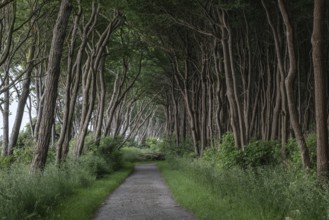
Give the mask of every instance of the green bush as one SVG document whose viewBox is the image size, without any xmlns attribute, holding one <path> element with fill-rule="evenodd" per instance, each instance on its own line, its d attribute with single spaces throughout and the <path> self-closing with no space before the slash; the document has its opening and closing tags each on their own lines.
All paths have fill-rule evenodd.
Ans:
<svg viewBox="0 0 329 220">
<path fill-rule="evenodd" d="M 32 158 L 33 154 L 33 150 L 31 147 L 28 147 L 24 148 L 15 148 L 13 152 L 13 155 L 2 157 L 0 157 L 0 169 L 7 168 L 11 166 L 12 164 L 16 163 L 23 164 L 27 165 L 31 163 Z"/>
<path fill-rule="evenodd" d="M 241 151 L 240 154 L 242 154 L 237 162 L 240 166 L 244 168 L 249 167 L 253 167 L 269 165 L 275 165 L 279 163 L 280 159 L 280 144 L 277 143 L 279 142 L 273 141 L 255 141 L 250 143 L 245 147 L 244 151 Z"/>
<path fill-rule="evenodd" d="M 317 149 L 316 151 L 317 146 L 316 137 L 316 133 L 311 133 L 307 135 L 306 142 L 307 146 L 309 150 L 311 163 L 311 167 L 315 168 L 316 166 L 316 155 Z"/>
<path fill-rule="evenodd" d="M 203 159 L 208 162 L 213 166 L 219 168 L 228 168 L 230 167 L 239 165 L 242 154 L 239 151 L 235 146 L 235 143 L 233 133 L 229 132 L 226 132 L 222 137 L 222 142 L 219 146 L 218 148 L 206 148 L 203 153 L 202 158 Z"/>
<path fill-rule="evenodd" d="M 213 166 L 215 166 L 218 168 L 228 168 L 236 166 L 242 168 L 262 166 L 269 165 L 274 165 L 278 164 L 280 156 L 279 152 L 280 150 L 280 146 L 277 142 L 273 141 L 252 141 L 245 147 L 243 151 L 237 149 L 234 145 L 234 138 L 232 133 L 226 133 L 223 137 L 219 148 L 208 148 L 205 150 L 202 158 L 207 161 Z"/>
<path fill-rule="evenodd" d="M 16 148 L 31 148 L 35 145 L 34 140 L 34 138 L 32 136 L 31 131 L 29 127 L 25 127 L 24 130 L 19 133 L 18 138 L 16 145 Z"/>
<path fill-rule="evenodd" d="M 90 174 L 90 175 L 94 175 L 97 177 L 95 178 L 100 178 L 106 174 L 108 174 L 114 171 L 113 167 L 110 166 L 106 160 L 102 157 L 97 156 L 95 153 L 90 152 L 90 153 L 83 155 L 80 159 L 81 163 Z"/>
<path fill-rule="evenodd" d="M 193 145 L 192 141 L 188 139 L 184 141 L 181 141 L 180 145 L 178 147 L 175 138 L 169 138 L 167 137 L 158 142 L 158 147 L 162 153 L 163 152 L 166 155 L 173 155 L 195 157 L 194 152 Z"/>
<path fill-rule="evenodd" d="M 203 153 L 202 158 L 203 159 L 206 161 L 208 161 L 212 166 L 216 166 L 219 162 L 221 160 L 221 156 L 220 152 L 218 148 L 212 147 L 214 148 L 206 148 Z"/>
<path fill-rule="evenodd" d="M 104 137 L 99 141 L 98 145 L 90 145 L 89 151 L 84 154 L 81 158 L 86 165 L 89 172 L 95 174 L 97 178 L 99 178 L 107 174 L 109 174 L 121 168 L 123 164 L 122 155 L 118 149 L 119 142 L 120 141 L 111 137 Z"/>
<path fill-rule="evenodd" d="M 289 139 L 287 145 L 288 157 L 290 160 L 293 166 L 300 168 L 302 167 L 302 164 L 300 151 L 297 143 L 295 139 Z M 309 133 L 306 138 L 306 144 L 309 150 L 311 163 L 311 168 L 315 169 L 316 167 L 316 134 L 314 133 Z"/>
<path fill-rule="evenodd" d="M 228 132 L 224 134 L 223 135 L 221 140 L 220 149 L 221 151 L 226 152 L 230 152 L 234 149 L 236 149 L 235 144 L 234 136 L 232 132 Z"/>
<path fill-rule="evenodd" d="M 160 150 L 159 147 L 159 140 L 155 139 L 157 138 L 152 137 L 148 137 L 146 140 L 146 146 L 152 150 L 155 151 Z"/>
</svg>

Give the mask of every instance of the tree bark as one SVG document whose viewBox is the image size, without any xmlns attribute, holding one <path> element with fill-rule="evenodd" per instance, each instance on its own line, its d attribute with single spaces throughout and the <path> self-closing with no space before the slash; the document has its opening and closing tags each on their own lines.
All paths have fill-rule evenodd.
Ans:
<svg viewBox="0 0 329 220">
<path fill-rule="evenodd" d="M 226 28 L 225 27 L 221 27 L 222 39 L 221 41 L 223 50 L 224 66 L 225 77 L 227 92 L 227 97 L 229 102 L 230 110 L 230 121 L 234 136 L 235 142 L 235 146 L 238 148 L 242 148 L 240 129 L 239 122 L 239 117 L 234 92 L 234 88 L 232 74 L 231 62 L 232 62 L 229 51 L 229 44 L 227 40 L 229 34 Z M 226 20 L 226 16 L 223 11 L 222 14 L 222 21 L 220 22 L 224 23 L 225 18 Z"/>
<path fill-rule="evenodd" d="M 66 91 L 65 103 L 63 120 L 63 124 L 60 135 L 57 145 L 57 150 L 56 159 L 58 163 L 62 160 L 64 160 L 68 153 L 69 149 L 69 142 L 71 138 L 72 129 L 73 125 L 73 116 L 75 108 L 77 98 L 82 76 L 82 64 L 84 57 L 84 52 L 86 48 L 88 38 L 92 32 L 97 20 L 97 16 L 99 11 L 99 5 L 96 6 L 95 0 L 92 3 L 92 12 L 89 19 L 86 24 L 83 28 L 80 45 L 75 60 L 75 62 L 72 68 L 72 72 L 73 76 L 70 76 L 70 72 L 68 70 L 67 80 L 67 84 L 71 84 L 71 88 L 68 87 Z M 76 17 L 75 23 L 79 22 L 79 11 Z M 73 41 L 77 39 L 72 34 Z M 70 42 L 73 44 L 76 42 Z M 72 32 L 75 33 L 74 29 Z M 68 62 L 71 63 L 70 59 Z"/>
<path fill-rule="evenodd" d="M 3 117 L 3 124 L 2 131 L 3 135 L 2 139 L 2 156 L 7 156 L 8 154 L 9 135 L 9 116 L 10 96 L 10 92 L 8 88 L 4 93 L 4 95 L 3 108 L 1 105 L 1 109 Z M 4 85 L 7 86 L 8 86 L 9 82 L 9 77 L 8 75 L 5 79 Z M 9 72 L 9 70 L 5 70 L 5 72 Z"/>
<path fill-rule="evenodd" d="M 327 176 L 329 171 L 328 142 L 328 132 L 326 120 L 327 116 L 326 81 L 326 75 L 324 65 L 323 47 L 324 33 L 325 11 L 325 0 L 314 0 L 313 29 L 312 40 L 311 38 L 312 46 L 312 53 L 315 87 L 314 85 L 315 97 L 315 105 L 316 125 L 317 147 L 317 174 L 320 176 Z"/>
<path fill-rule="evenodd" d="M 285 85 L 287 94 L 288 106 L 290 117 L 290 119 L 295 136 L 300 149 L 303 167 L 304 168 L 310 168 L 310 161 L 309 152 L 302 132 L 301 127 L 298 121 L 298 114 L 294 98 L 293 83 L 296 76 L 297 70 L 296 56 L 295 52 L 294 33 L 288 13 L 286 7 L 285 0 L 278 0 L 280 10 L 286 29 L 286 35 L 288 51 L 289 61 L 289 69 L 288 74 L 285 80 Z"/>
<path fill-rule="evenodd" d="M 24 79 L 22 85 L 22 91 L 19 99 L 17 108 L 16 115 L 10 138 L 8 148 L 8 155 L 12 155 L 13 154 L 13 150 L 17 142 L 22 120 L 24 114 L 24 110 L 26 103 L 27 100 L 30 93 L 30 89 L 31 77 L 34 65 L 35 41 L 33 41 L 29 52 L 28 57 L 29 60 L 27 61 L 28 65 L 26 72 L 23 77 L 24 77 Z"/>
<path fill-rule="evenodd" d="M 69 20 L 70 15 L 72 10 L 72 6 L 69 0 L 62 0 L 61 3 L 56 24 L 53 31 L 53 35 L 51 47 L 49 56 L 47 72 L 45 87 L 43 107 L 41 115 L 43 116 L 40 122 L 40 127 L 38 131 L 38 137 L 34 154 L 31 166 L 31 171 L 35 171 L 43 169 L 46 163 L 50 140 L 51 130 L 54 120 L 55 107 L 57 95 L 58 86 L 58 82 L 60 74 L 60 66 L 64 42 L 66 34 L 66 30 Z"/>
</svg>

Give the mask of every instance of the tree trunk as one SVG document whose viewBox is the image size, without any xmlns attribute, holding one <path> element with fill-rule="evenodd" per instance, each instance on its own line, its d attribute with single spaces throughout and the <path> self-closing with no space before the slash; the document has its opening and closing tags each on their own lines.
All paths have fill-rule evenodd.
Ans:
<svg viewBox="0 0 329 220">
<path fill-rule="evenodd" d="M 279 84 L 281 100 L 281 133 L 282 157 L 285 158 L 286 156 L 286 148 L 288 136 L 287 137 L 288 121 L 288 116 L 289 118 L 287 107 L 287 98 L 286 91 L 284 83 L 285 75 L 282 53 L 278 33 L 274 26 L 272 21 L 268 10 L 264 2 L 264 0 L 262 0 L 262 4 L 265 10 L 268 23 L 272 31 L 272 33 L 274 41 L 277 60 L 279 75 L 280 73 L 280 79 Z M 275 133 L 275 131 L 272 132 Z"/>
<path fill-rule="evenodd" d="M 324 62 L 323 49 L 324 32 L 325 12 L 325 0 L 314 0 L 313 29 L 312 40 L 312 53 L 315 87 L 314 85 L 315 95 L 315 104 L 316 124 L 317 146 L 317 174 L 320 176 L 328 175 L 329 168 L 328 147 L 328 133 L 326 121 L 327 116 L 326 81 L 326 75 L 323 60 Z"/>
<path fill-rule="evenodd" d="M 2 156 L 7 156 L 8 154 L 9 135 L 9 114 L 10 98 L 10 94 L 9 87 L 4 93 L 3 109 L 2 107 L 1 109 L 3 117 L 3 125 L 2 129 L 3 133 L 2 142 Z M 7 86 L 9 85 L 9 75 L 3 80 L 5 80 L 4 85 Z M 6 72 L 8 71 L 9 72 L 7 69 Z"/>
<path fill-rule="evenodd" d="M 100 65 L 100 71 L 98 79 L 99 81 L 99 91 L 98 108 L 97 121 L 95 133 L 94 138 L 95 143 L 98 144 L 100 140 L 101 136 L 102 127 L 104 118 L 105 102 L 106 90 L 104 76 L 105 78 L 104 74 L 105 58 L 103 58 Z"/>
<path fill-rule="evenodd" d="M 303 166 L 303 168 L 310 168 L 310 163 L 309 152 L 302 132 L 301 127 L 298 121 L 298 113 L 296 107 L 294 98 L 293 83 L 296 76 L 297 70 L 296 58 L 294 40 L 294 33 L 286 7 L 285 0 L 278 0 L 280 10 L 286 29 L 286 35 L 288 51 L 289 59 L 289 69 L 288 74 L 285 80 L 285 85 L 287 94 L 288 106 L 290 117 L 290 119 L 295 136 L 300 149 Z"/>
<path fill-rule="evenodd" d="M 32 76 L 33 67 L 34 63 L 35 41 L 33 41 L 29 52 L 28 59 L 28 66 L 26 72 L 23 77 L 24 79 L 22 83 L 22 90 L 18 103 L 15 120 L 12 130 L 9 142 L 8 149 L 8 154 L 11 155 L 13 154 L 13 149 L 17 142 L 22 120 L 24 113 L 24 109 L 30 92 L 31 74 Z"/>
<path fill-rule="evenodd" d="M 238 148 L 242 148 L 241 137 L 240 132 L 239 119 L 237 107 L 236 105 L 237 103 L 235 99 L 233 82 L 232 73 L 231 63 L 232 61 L 230 57 L 229 48 L 229 44 L 227 40 L 229 34 L 226 28 L 222 27 L 221 29 L 222 37 L 221 35 L 222 39 L 221 41 L 223 50 L 224 66 L 225 77 L 227 92 L 227 97 L 229 102 L 230 110 L 230 120 L 233 131 L 235 142 L 235 146 Z M 226 17 L 223 11 L 222 16 L 222 24 L 226 18 Z"/>
<path fill-rule="evenodd" d="M 34 154 L 31 166 L 32 171 L 42 170 L 46 163 L 50 140 L 51 130 L 54 120 L 55 107 L 57 95 L 58 83 L 59 78 L 60 74 L 60 63 L 62 55 L 63 46 L 66 34 L 66 30 L 71 12 L 72 6 L 69 0 L 62 0 L 57 19 L 55 27 L 54 26 L 53 36 L 48 63 L 48 67 L 45 85 L 44 99 L 43 101 L 42 118 L 40 122 L 40 127 L 38 131 L 38 137 Z"/>
</svg>

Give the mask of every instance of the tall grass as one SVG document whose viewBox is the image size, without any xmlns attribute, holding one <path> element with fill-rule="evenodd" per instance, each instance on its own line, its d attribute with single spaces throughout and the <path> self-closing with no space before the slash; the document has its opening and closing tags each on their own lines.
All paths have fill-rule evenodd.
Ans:
<svg viewBox="0 0 329 220">
<path fill-rule="evenodd" d="M 50 216 L 57 219 L 53 214 L 59 213 L 62 219 L 64 216 L 81 216 L 87 213 L 92 213 L 101 200 L 128 175 L 132 168 L 131 166 L 109 178 L 108 175 L 120 169 L 126 161 L 131 162 L 152 159 L 154 155 L 157 156 L 159 152 L 155 149 L 125 148 L 121 151 L 117 150 L 117 141 L 110 137 L 101 138 L 99 145 L 90 146 L 89 148 L 79 160 L 68 158 L 66 162 L 59 167 L 54 164 L 55 155 L 53 151 L 49 151 L 47 165 L 43 173 L 38 173 L 30 174 L 30 163 L 32 155 L 31 149 L 27 148 L 15 151 L 14 157 L 6 157 L 0 158 L 0 219 L 44 219 Z M 61 206 L 66 201 L 73 202 L 76 204 Z M 76 215 L 79 209 L 86 210 Z M 73 219 L 70 217 L 65 217 L 67 219 Z M 70 210 L 65 210 L 67 206 Z"/>
<path fill-rule="evenodd" d="M 189 207 L 194 207 L 193 210 L 200 219 L 284 219 L 287 217 L 294 219 L 329 219 L 329 192 L 327 183 L 319 180 L 312 173 L 295 172 L 292 170 L 287 171 L 285 168 L 279 166 L 248 169 L 233 168 L 227 169 L 217 169 L 212 167 L 208 162 L 201 160 L 178 158 L 171 158 L 168 162 L 173 169 L 190 182 L 186 181 L 182 181 L 178 183 L 171 183 L 173 192 Z M 202 192 L 201 194 L 195 190 L 181 187 L 184 185 L 195 184 Z M 195 198 L 190 194 L 199 193 L 199 199 Z M 177 192 L 178 188 L 182 188 L 181 192 Z M 169 174 L 167 178 L 173 181 Z M 205 215 L 206 212 L 214 214 Z M 192 197 L 192 201 L 188 198 Z"/>
<path fill-rule="evenodd" d="M 94 154 L 87 154 L 79 160 L 69 160 L 59 168 L 53 164 L 48 164 L 42 173 L 29 174 L 29 166 L 25 164 L 14 164 L 9 168 L 0 170 L 0 215 L 2 219 L 38 219 L 49 214 L 56 205 L 64 198 L 73 194 L 77 189 L 91 185 L 95 180 L 101 176 L 112 172 L 120 167 L 120 165 L 114 162 L 110 163 L 106 162 L 103 158 Z"/>
<path fill-rule="evenodd" d="M 126 164 L 123 169 L 112 174 L 108 175 L 101 179 L 93 183 L 90 187 L 86 188 L 82 188 L 77 191 L 77 193 L 62 201 L 47 218 L 53 220 L 57 219 L 64 220 L 88 220 L 92 218 L 95 214 L 96 209 L 101 205 L 109 194 L 122 183 L 123 180 L 132 172 L 133 168 L 133 164 Z"/>
</svg>

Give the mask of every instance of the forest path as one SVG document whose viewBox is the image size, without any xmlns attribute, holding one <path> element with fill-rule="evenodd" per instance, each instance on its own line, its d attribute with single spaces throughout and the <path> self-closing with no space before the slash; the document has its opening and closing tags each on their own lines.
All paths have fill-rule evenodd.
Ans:
<svg viewBox="0 0 329 220">
<path fill-rule="evenodd" d="M 195 220 L 196 218 L 177 204 L 172 197 L 171 194 L 162 177 L 159 170 L 155 164 L 144 164 L 135 166 L 135 172 L 127 178 L 122 185 L 117 188 L 108 198 L 102 206 L 97 212 L 94 220 L 174 220 Z"/>
</svg>

